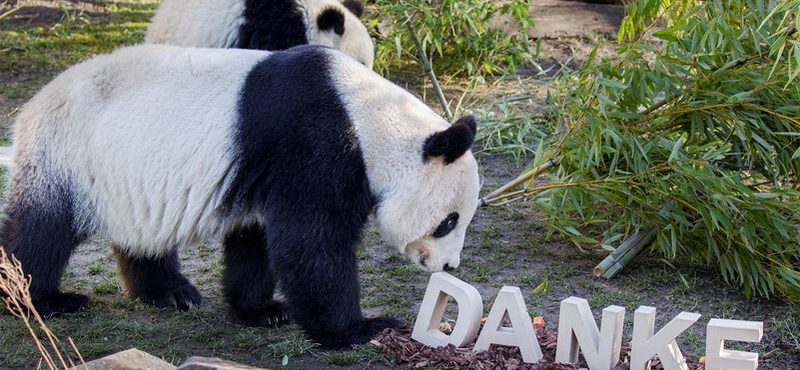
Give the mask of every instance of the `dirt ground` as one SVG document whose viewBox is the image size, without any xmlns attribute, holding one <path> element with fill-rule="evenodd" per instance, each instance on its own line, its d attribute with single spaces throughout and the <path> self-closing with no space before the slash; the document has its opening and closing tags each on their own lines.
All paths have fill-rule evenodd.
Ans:
<svg viewBox="0 0 800 370">
<path fill-rule="evenodd" d="M 641 305 L 658 307 L 657 329 L 683 311 L 702 313 L 703 318 L 679 339 L 679 346 L 693 362 L 705 353 L 705 326 L 712 317 L 764 321 L 764 337 L 759 344 L 737 344 L 736 348 L 761 353 L 761 369 L 800 369 L 800 313 L 797 308 L 771 300 L 746 301 L 737 289 L 724 283 L 713 268 L 676 261 L 666 261 L 657 255 L 643 254 L 617 278 L 608 280 L 592 277 L 591 270 L 605 255 L 605 251 L 581 251 L 556 235 L 550 237 L 538 213 L 524 202 L 506 206 L 480 208 L 470 226 L 460 268 L 452 274 L 475 286 L 482 295 L 486 314 L 502 285 L 520 286 L 531 316 L 543 316 L 550 330 L 556 330 L 560 301 L 571 296 L 587 298 L 597 319 L 603 307 L 614 304 L 627 308 L 624 342 L 631 341 L 633 311 Z M 192 355 L 221 357 L 256 366 L 277 369 L 387 369 L 396 367 L 392 353 L 384 356 L 369 348 L 356 349 L 363 355 L 355 360 L 333 360 L 343 355 L 310 348 L 298 352 L 288 348 L 274 348 L 270 343 L 301 334 L 293 325 L 276 330 L 244 328 L 227 317 L 219 286 L 221 252 L 217 240 L 183 249 L 181 260 L 185 273 L 196 285 L 206 299 L 201 306 L 186 313 L 151 308 L 125 299 L 116 280 L 114 261 L 107 243 L 98 239 L 81 246 L 73 256 L 63 286 L 68 290 L 90 294 L 92 308 L 85 313 L 52 319 L 52 327 L 74 338 L 88 361 L 135 346 L 175 364 Z M 553 70 L 565 65 L 575 65 L 590 52 L 603 33 L 613 35 L 624 11 L 620 5 L 586 4 L 572 1 L 538 0 L 533 11 L 540 33 L 531 35 L 543 39 L 540 65 L 551 73 L 539 74 L 529 71 L 504 81 L 492 81 L 472 93 L 465 107 L 477 109 L 507 93 L 521 92 L 537 96 L 528 108 L 534 111 L 543 107 Z M 361 258 L 362 307 L 366 316 L 393 315 L 413 325 L 430 276 L 410 265 L 399 253 L 384 245 L 374 228 L 369 228 L 358 254 Z M 51 27 L 60 21 L 64 13 L 49 0 L 39 0 L 0 23 L 0 33 L 35 27 Z M 515 178 L 530 158 L 515 159 L 508 156 L 478 154 L 484 194 Z M 16 328 L 7 313 L 0 313 L 0 345 L 0 369 L 26 369 L 35 367 L 36 361 L 24 356 L 30 349 L 18 343 L 29 340 L 22 334 L 12 339 L 9 328 Z M 13 118 L 27 95 L 2 93 L 0 97 L 0 136 L 9 136 Z M 0 78 L 36 89 L 53 76 L 0 70 Z M 104 2 L 74 0 L 94 20 L 103 20 Z M 400 83 L 428 101 L 432 107 L 438 106 L 429 85 L 422 86 L 406 81 Z M 457 311 L 452 302 L 444 317 L 452 323 Z M 457 97 L 461 90 L 455 85 L 446 92 Z M 601 53 L 613 53 L 613 48 L 606 48 Z M 546 283 L 547 289 L 535 290 Z"/>
</svg>

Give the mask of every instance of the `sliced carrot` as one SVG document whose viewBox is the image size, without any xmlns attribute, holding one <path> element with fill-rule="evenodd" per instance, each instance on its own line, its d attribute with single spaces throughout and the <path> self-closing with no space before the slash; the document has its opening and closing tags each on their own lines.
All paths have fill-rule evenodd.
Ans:
<svg viewBox="0 0 800 370">
<path fill-rule="evenodd" d="M 536 327 L 542 327 L 546 324 L 543 318 L 544 317 L 538 316 L 533 319 L 533 326 Z"/>
</svg>

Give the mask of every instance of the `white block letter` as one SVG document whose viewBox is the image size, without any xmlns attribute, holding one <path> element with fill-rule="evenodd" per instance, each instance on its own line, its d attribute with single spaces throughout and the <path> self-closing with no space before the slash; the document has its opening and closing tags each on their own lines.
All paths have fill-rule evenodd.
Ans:
<svg viewBox="0 0 800 370">
<path fill-rule="evenodd" d="M 591 370 L 608 370 L 614 367 L 619 361 L 620 357 L 625 308 L 617 306 L 609 306 L 603 310 L 601 325 L 602 331 L 599 330 L 590 309 L 588 302 L 584 299 L 576 297 L 570 297 L 561 301 L 560 309 L 557 347 L 555 361 L 574 364 L 578 362 L 579 349 L 581 349 L 588 365 Z"/>
<path fill-rule="evenodd" d="M 491 344 L 496 344 L 512 346 L 519 346 L 524 362 L 531 363 L 539 361 L 543 356 L 529 315 L 519 288 L 506 286 L 501 289 L 497 296 L 474 348 L 475 351 L 488 350 Z M 513 327 L 501 327 L 502 321 L 507 313 Z"/>
<path fill-rule="evenodd" d="M 474 340 L 479 329 L 483 310 L 483 304 L 479 293 L 476 288 L 444 272 L 432 273 L 412 334 L 412 339 L 432 347 L 443 346 L 451 343 L 458 347 L 462 347 Z M 439 324 L 444 314 L 449 296 L 453 297 L 457 304 L 458 312 L 456 324 L 451 334 L 447 335 L 438 330 Z"/>
<path fill-rule="evenodd" d="M 700 318 L 701 314 L 682 312 L 661 329 L 658 333 L 654 334 L 656 308 L 641 305 L 635 312 L 633 334 L 631 346 L 631 370 L 642 370 L 649 369 L 649 363 L 654 355 L 658 355 L 665 370 L 688 370 L 687 364 L 674 339 Z"/>
<path fill-rule="evenodd" d="M 763 334 L 763 322 L 717 319 L 715 318 L 710 320 L 707 326 L 706 347 L 706 370 L 755 370 L 758 365 L 758 353 L 730 350 L 724 349 L 724 340 L 731 340 L 753 342 L 759 342 Z"/>
</svg>

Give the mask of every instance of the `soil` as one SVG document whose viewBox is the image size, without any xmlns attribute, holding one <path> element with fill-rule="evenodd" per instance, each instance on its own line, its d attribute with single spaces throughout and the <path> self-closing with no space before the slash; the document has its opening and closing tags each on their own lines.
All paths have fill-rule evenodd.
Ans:
<svg viewBox="0 0 800 370">
<path fill-rule="evenodd" d="M 692 328 L 692 337 L 680 342 L 692 364 L 702 355 L 704 326 L 710 316 L 764 321 L 764 339 L 758 344 L 741 347 L 762 354 L 761 369 L 800 369 L 800 343 L 787 339 L 783 328 L 775 325 L 775 319 L 795 309 L 779 302 L 760 300 L 747 302 L 739 291 L 721 282 L 715 270 L 678 261 L 666 263 L 658 256 L 642 255 L 615 280 L 593 278 L 590 271 L 605 255 L 604 251 L 589 250 L 581 251 L 558 236 L 550 236 L 539 214 L 523 202 L 507 206 L 480 208 L 471 224 L 462 256 L 463 265 L 453 274 L 478 288 L 487 309 L 500 288 L 506 284 L 522 288 L 531 315 L 543 317 L 549 323 L 558 323 L 559 301 L 572 295 L 589 299 L 596 318 L 601 310 L 612 303 L 627 307 L 624 343 L 630 340 L 632 311 L 642 304 L 659 308 L 657 328 L 682 311 L 701 312 L 705 317 Z M 471 93 L 467 105 L 496 100 L 506 94 L 522 91 L 537 96 L 528 108 L 534 111 L 543 107 L 546 94 L 552 90 L 548 80 L 558 68 L 576 66 L 590 53 L 598 38 L 614 36 L 624 10 L 620 5 L 592 4 L 571 1 L 539 0 L 534 2 L 533 14 L 539 27 L 532 36 L 542 40 L 541 65 L 549 73 L 540 73 L 536 70 L 521 71 L 522 82 L 515 79 L 488 82 L 481 88 Z M 468 354 L 487 367 L 471 367 L 454 359 L 464 352 L 449 348 L 434 350 L 410 342 L 407 331 L 384 332 L 380 340 L 389 361 L 373 360 L 340 367 L 325 364 L 319 350 L 290 357 L 289 366 L 283 367 L 280 358 L 256 353 L 239 355 L 235 359 L 259 367 L 302 369 L 338 368 L 343 369 L 437 368 L 453 369 L 498 368 L 573 369 L 578 366 L 526 367 L 514 361 L 514 349 L 499 349 L 496 354 Z M 429 277 L 414 269 L 406 270 L 408 263 L 395 251 L 385 246 L 371 227 L 364 242 L 365 254 L 361 260 L 363 309 L 366 316 L 395 315 L 412 325 Z M 181 260 L 185 273 L 206 298 L 197 315 L 217 315 L 226 309 L 220 295 L 218 271 L 208 266 L 220 263 L 221 255 L 218 241 L 184 249 Z M 73 256 L 64 286 L 84 286 L 83 294 L 103 276 L 92 272 L 92 266 L 100 261 L 114 271 L 114 262 L 107 242 L 97 239 L 81 246 Z M 59 21 L 62 13 L 51 0 L 38 0 L 0 23 L 0 31 L 38 27 L 50 27 Z M 517 176 L 530 159 L 491 155 L 478 155 L 485 194 Z M 8 133 L 15 114 L 23 101 L 0 94 L 0 136 Z M 192 355 L 225 357 L 225 353 L 208 353 L 206 345 L 178 335 L 172 343 Z M 433 107 L 439 107 L 430 87 L 413 77 L 400 84 L 419 95 Z M 130 314 L 149 321 L 170 320 L 173 311 L 138 309 Z M 43 84 L 47 77 L 0 71 L 0 79 Z M 111 306 L 121 298 L 119 292 L 92 295 L 92 305 Z M 103 2 L 73 0 L 72 5 L 96 14 L 103 13 Z M 143 344 L 127 338 L 111 346 L 106 352 L 114 352 Z M 223 315 L 217 321 L 203 322 L 198 325 L 232 327 L 237 325 Z M 551 343 L 555 324 L 540 331 L 540 343 Z M 168 357 L 166 348 L 148 348 L 148 352 L 160 357 Z M 444 319 L 455 318 L 455 306 L 450 304 Z M 458 86 L 448 88 L 448 96 L 461 96 Z M 535 289 L 546 280 L 550 287 L 542 294 Z M 614 52 L 610 47 L 599 54 Z M 435 363 L 437 356 L 445 361 Z"/>
</svg>

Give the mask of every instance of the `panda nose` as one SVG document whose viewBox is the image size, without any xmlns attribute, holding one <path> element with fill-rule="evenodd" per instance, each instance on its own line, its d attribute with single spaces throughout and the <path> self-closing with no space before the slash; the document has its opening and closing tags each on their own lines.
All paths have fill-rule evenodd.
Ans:
<svg viewBox="0 0 800 370">
<path fill-rule="evenodd" d="M 443 267 L 443 270 L 446 271 L 451 271 L 455 269 L 448 264 L 450 263 L 446 263 Z"/>
</svg>

